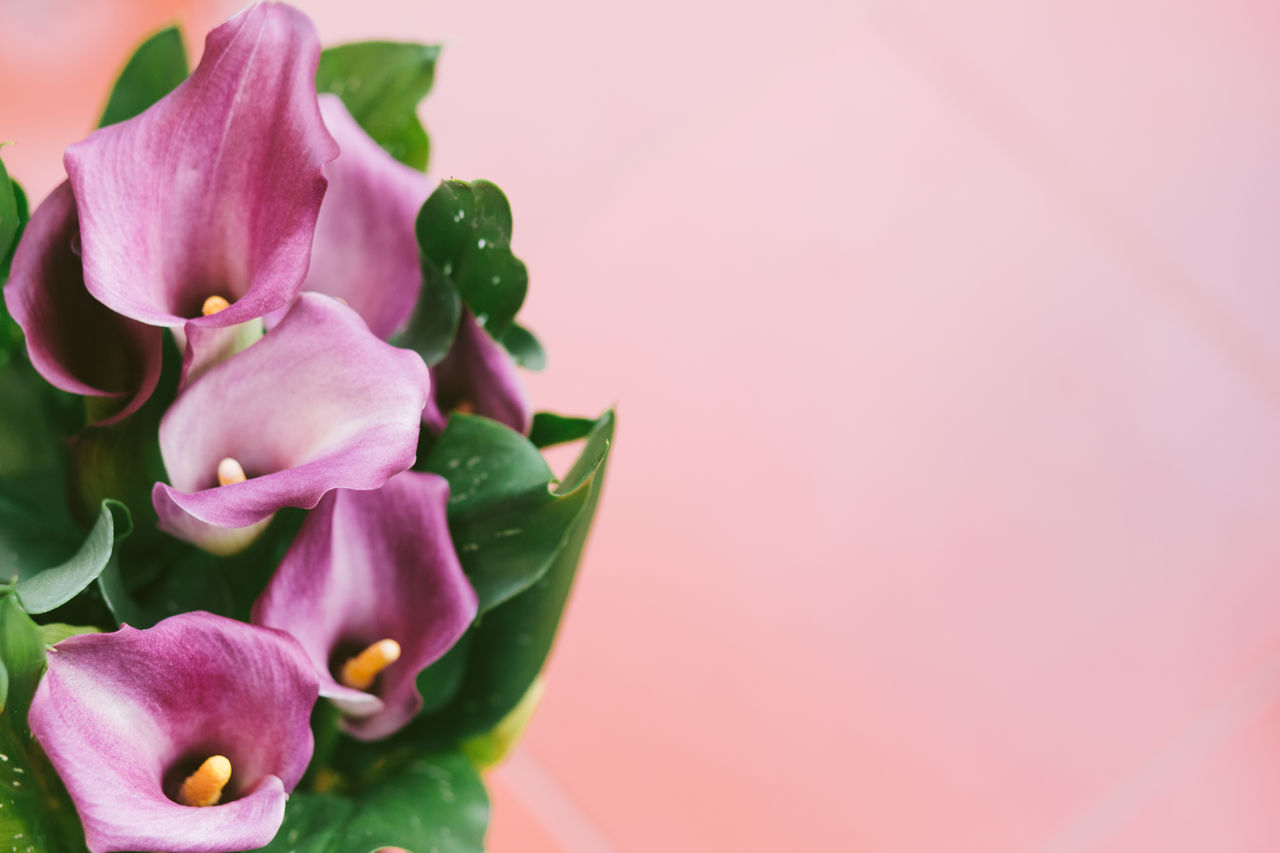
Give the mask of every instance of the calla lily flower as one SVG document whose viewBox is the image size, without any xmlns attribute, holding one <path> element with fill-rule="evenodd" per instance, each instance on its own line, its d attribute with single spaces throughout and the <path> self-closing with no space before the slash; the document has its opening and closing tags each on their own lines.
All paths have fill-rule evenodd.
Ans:
<svg viewBox="0 0 1280 853">
<path fill-rule="evenodd" d="M 9 282 L 3 291 L 9 312 L 24 331 L 29 356 L 35 369 L 55 387 L 77 394 L 119 400 L 113 414 L 102 422 L 114 422 L 136 411 L 154 391 L 161 370 L 161 330 L 116 314 L 93 298 L 85 286 L 80 255 L 77 250 L 79 227 L 76 206 L 68 183 L 62 183 L 38 206 L 14 255 Z"/>
<path fill-rule="evenodd" d="M 175 853 L 212 853 L 255 849 L 269 843 L 282 823 L 287 794 L 301 778 L 314 750 L 309 717 L 319 691 L 314 669 L 298 643 L 286 634 L 202 612 L 173 616 L 144 631 L 126 626 L 111 634 L 84 634 L 62 641 L 49 651 L 47 672 L 39 684 L 29 712 L 29 726 L 59 774 L 77 807 L 90 852 L 163 850 Z"/>
<path fill-rule="evenodd" d="M 458 641 L 477 613 L 477 600 L 454 551 L 446 522 L 448 482 L 434 474 L 406 472 L 393 477 L 377 492 L 334 491 L 311 513 L 253 610 L 253 622 L 287 631 L 300 641 L 319 673 L 321 695 L 332 699 L 347 716 L 343 726 L 357 738 L 373 739 L 389 735 L 410 721 L 423 704 L 415 684 L 417 675 Z"/>
<path fill-rule="evenodd" d="M 208 35 L 202 60 L 191 76 L 157 104 L 135 118 L 99 130 L 66 150 L 65 163 L 79 211 L 85 283 L 90 293 L 113 311 L 151 326 L 225 328 L 253 320 L 290 303 L 306 276 L 316 220 L 327 184 L 322 166 L 339 153 L 320 116 L 314 83 L 320 48 L 313 25 L 300 11 L 279 3 L 261 3 L 250 7 Z"/>
<path fill-rule="evenodd" d="M 355 121 L 337 96 L 326 94 L 318 98 L 325 123 L 342 151 L 324 170 L 330 182 L 316 228 L 311 268 L 302 289 L 339 297 L 360 313 L 374 333 L 386 340 L 404 328 L 412 313 L 422 286 L 420 254 L 415 229 L 418 211 L 439 182 L 402 164 L 385 152 Z M 499 421 L 524 434 L 531 426 L 532 410 L 510 355 L 482 330 L 468 310 L 464 312 L 455 343 L 444 361 L 432 368 L 434 394 L 423 415 L 431 431 L 443 431 L 448 409 L 460 406 Z"/>
<path fill-rule="evenodd" d="M 447 424 L 447 413 L 454 409 L 460 409 L 496 420 L 523 434 L 527 434 L 532 424 L 532 409 L 511 356 L 481 328 L 470 311 L 464 310 L 453 344 L 444 359 L 431 368 L 432 382 L 431 394 L 423 414 L 424 424 L 434 433 L 442 432 Z"/>
<path fill-rule="evenodd" d="M 418 211 L 438 182 L 392 158 L 357 123 L 337 96 L 326 94 L 318 97 L 324 122 L 341 149 L 338 158 L 324 167 L 330 186 L 319 214 L 312 254 L 312 263 L 302 289 L 342 298 L 363 317 L 372 332 L 387 341 L 405 326 L 413 311 L 422 283 L 415 223 Z"/>
<path fill-rule="evenodd" d="M 377 340 L 354 311 L 326 295 L 303 294 L 280 324 L 254 345 L 212 368 L 179 395 L 160 423 L 159 444 L 170 482 L 155 484 L 152 495 L 161 528 L 215 553 L 231 553 L 247 544 L 279 507 L 313 508 L 331 489 L 377 490 L 393 475 L 410 467 L 415 459 L 421 413 L 430 377 L 420 355 Z"/>
</svg>

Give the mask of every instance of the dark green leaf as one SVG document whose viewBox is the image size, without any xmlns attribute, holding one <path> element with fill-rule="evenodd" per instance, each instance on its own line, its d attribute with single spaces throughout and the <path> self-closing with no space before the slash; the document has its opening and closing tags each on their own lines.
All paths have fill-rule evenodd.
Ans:
<svg viewBox="0 0 1280 853">
<path fill-rule="evenodd" d="M 481 853 L 489 815 L 488 796 L 473 764 L 462 755 L 453 753 L 431 756 L 412 756 L 400 762 L 376 781 L 350 795 L 296 791 L 287 802 L 284 822 L 272 843 L 261 849 L 262 853 L 366 853 L 388 845 L 428 853 Z"/>
<path fill-rule="evenodd" d="M 589 418 L 564 416 L 548 412 L 539 412 L 534 416 L 529 437 L 530 442 L 540 449 L 585 438 L 597 422 Z"/>
<path fill-rule="evenodd" d="M 32 614 L 45 613 L 69 601 L 92 583 L 105 569 L 117 542 L 132 531 L 132 520 L 126 507 L 117 501 L 104 500 L 97 521 L 80 547 L 68 560 L 59 565 L 41 571 L 19 582 L 16 591 L 25 610 Z"/>
<path fill-rule="evenodd" d="M 450 754 L 416 759 L 361 794 L 353 817 L 345 827 L 334 853 L 366 853 L 382 846 L 398 846 L 417 853 L 481 853 L 489 816 L 487 793 L 474 765 L 463 755 Z"/>
<path fill-rule="evenodd" d="M 425 462 L 424 469 L 441 475 L 450 482 L 449 527 L 458 556 L 479 598 L 481 614 L 533 585 L 548 568 L 563 539 L 586 504 L 588 495 L 584 489 L 555 495 L 549 489 L 553 476 L 537 449 L 522 436 L 503 425 L 483 417 L 455 414 Z"/>
<path fill-rule="evenodd" d="M 138 47 L 121 72 L 111 93 L 99 123 L 100 127 L 126 120 L 140 114 L 178 86 L 189 74 L 189 64 L 181 33 L 177 27 L 169 27 L 151 36 Z"/>
<path fill-rule="evenodd" d="M 129 589 L 117 560 L 112 560 L 98 578 L 99 588 L 106 604 L 119 623 L 126 623 L 137 628 L 146 628 L 172 615 L 193 610 L 203 610 L 222 615 L 231 615 L 234 609 L 234 600 L 224 576 L 212 565 L 189 565 L 171 568 L 161 574 L 159 579 L 136 590 Z"/>
<path fill-rule="evenodd" d="M 290 795 L 286 805 L 284 821 L 272 842 L 260 849 L 261 853 L 336 853 L 344 849 L 340 844 L 341 829 L 355 806 L 350 799 L 333 795 L 299 791 Z"/>
<path fill-rule="evenodd" d="M 584 449 L 557 492 L 570 493 L 586 488 L 590 497 L 547 572 L 527 591 L 489 612 L 472 628 L 467 668 L 456 696 L 444 711 L 421 717 L 411 726 L 410 738 L 421 734 L 438 739 L 444 730 L 459 738 L 491 731 L 515 708 L 542 669 L 550 651 L 580 561 L 603 484 L 607 458 L 612 442 L 615 419 L 610 411 L 597 421 Z"/>
<path fill-rule="evenodd" d="M 27 711 L 45 663 L 45 647 L 38 628 L 23 611 L 10 590 L 0 588 L 0 666 L 6 674 L 7 689 L 0 707 L 0 848 L 33 853 L 76 853 L 84 850 L 82 834 L 73 808 L 59 780 L 26 727 Z"/>
<path fill-rule="evenodd" d="M 429 140 L 416 112 L 419 103 L 431 89 L 439 47 L 411 43 L 363 42 L 336 46 L 323 51 L 317 74 L 317 89 L 340 97 L 350 113 L 365 131 L 396 159 L 416 169 L 425 170 L 429 156 Z"/>
<path fill-rule="evenodd" d="M 396 344 L 417 351 L 429 366 L 437 364 L 447 355 L 456 334 L 462 310 L 461 298 L 451 280 L 428 264 L 424 263 L 422 268 L 423 274 L 423 285 L 409 323 Z"/>
<path fill-rule="evenodd" d="M 426 668 L 419 675 L 415 684 L 423 699 L 422 713 L 432 713 L 446 706 L 456 693 L 461 683 L 466 664 L 466 652 L 469 644 L 470 634 L 465 634 L 442 657 Z"/>
<path fill-rule="evenodd" d="M 529 280 L 525 265 L 511 252 L 512 216 L 506 197 L 496 185 L 483 180 L 472 183 L 451 180 L 442 182 L 423 205 L 416 223 L 425 279 L 437 274 L 452 283 L 463 302 L 494 340 L 502 340 L 525 297 Z"/>
<path fill-rule="evenodd" d="M 546 368 L 547 360 L 546 353 L 540 342 L 529 329 L 513 322 L 507 329 L 501 340 L 501 344 L 511 355 L 518 365 L 532 371 L 540 371 Z"/>
<path fill-rule="evenodd" d="M 8 177 L 2 161 L 0 161 L 0 287 L 8 281 L 13 255 L 29 218 L 28 199 L 20 185 Z M 0 297 L 0 370 L 12 360 L 12 355 L 22 347 L 23 337 L 21 330 L 9 314 L 4 300 Z"/>
<path fill-rule="evenodd" d="M 19 212 L 17 200 L 14 190 L 15 185 L 8 175 L 2 160 L 0 160 L 0 258 L 7 257 L 17 238 L 19 226 Z"/>
</svg>

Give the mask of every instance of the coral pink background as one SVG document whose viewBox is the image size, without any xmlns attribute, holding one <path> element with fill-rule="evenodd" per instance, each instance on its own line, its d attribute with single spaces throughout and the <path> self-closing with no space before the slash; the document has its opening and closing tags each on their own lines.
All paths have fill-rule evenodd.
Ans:
<svg viewBox="0 0 1280 853">
<path fill-rule="evenodd" d="M 425 106 L 437 174 L 497 180 L 514 202 L 517 247 L 534 276 L 524 318 L 550 344 L 551 369 L 528 383 L 542 407 L 592 414 L 617 400 L 621 427 L 604 509 L 551 671 L 548 697 L 521 750 L 494 776 L 496 853 L 691 851 L 1261 851 L 1280 850 L 1280 53 L 1280 10 L 1263 0 L 796 1 L 656 0 L 644 2 L 303 2 L 328 42 L 375 36 L 445 42 L 436 89 Z M 197 34 L 235 10 L 236 3 L 36 1 L 4 3 L 0 47 L 0 135 L 12 173 L 41 191 L 59 179 L 57 150 L 88 132 L 113 70 L 145 32 L 181 13 Z"/>
</svg>

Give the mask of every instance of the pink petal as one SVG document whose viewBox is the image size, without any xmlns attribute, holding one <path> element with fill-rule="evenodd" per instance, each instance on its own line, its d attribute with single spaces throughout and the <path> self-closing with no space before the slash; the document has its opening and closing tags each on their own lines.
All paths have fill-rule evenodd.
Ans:
<svg viewBox="0 0 1280 853">
<path fill-rule="evenodd" d="M 80 212 L 85 278 L 90 293 L 117 312 L 151 325 L 181 326 L 189 319 L 203 325 L 228 327 L 288 305 L 306 275 L 315 223 L 326 186 L 321 166 L 337 155 L 337 146 L 323 126 L 313 86 L 320 48 L 313 26 L 302 13 L 286 5 L 265 3 L 252 6 L 209 34 L 201 64 L 177 89 L 138 117 L 101 129 L 67 150 L 65 162 Z M 215 293 L 232 301 L 231 307 L 207 318 L 200 314 L 204 300 Z"/>
<path fill-rule="evenodd" d="M 126 626 L 112 634 L 86 634 L 67 639 L 50 650 L 48 671 L 38 686 L 29 715 L 30 727 L 75 801 L 91 852 L 144 850 L 206 853 L 252 849 L 268 844 L 282 823 L 286 793 L 298 783 L 311 757 L 313 745 L 309 719 L 318 691 L 314 670 L 299 645 L 288 635 L 201 612 L 173 616 L 142 632 Z M 182 805 L 172 798 L 191 764 L 215 754 L 226 755 L 234 772 L 223 803 L 202 809 Z"/>
<path fill-rule="evenodd" d="M 114 422 L 137 410 L 150 396 L 159 378 L 162 356 L 162 331 L 116 314 L 93 298 L 85 288 L 80 257 L 74 248 L 78 237 L 78 212 L 68 183 L 60 184 L 35 211 L 13 258 L 10 280 L 3 293 L 10 313 L 25 332 L 28 353 L 34 367 L 50 383 L 63 390 L 82 395 L 119 398 L 124 406 L 104 423 Z"/>
<path fill-rule="evenodd" d="M 320 107 L 326 126 L 340 145 L 340 156 L 324 168 L 330 185 L 317 222 L 311 267 L 302 289 L 340 297 L 365 318 L 372 332 L 387 340 L 406 324 L 416 303 L 422 280 L 415 224 L 418 211 L 438 182 L 392 158 L 360 128 L 337 96 L 320 95 Z"/>
<path fill-rule="evenodd" d="M 430 377 L 419 355 L 393 346 L 374 338 L 355 311 L 324 295 L 303 293 L 283 321 L 255 345 L 211 369 L 181 393 L 161 422 L 159 433 L 161 451 L 171 484 L 157 483 L 152 494 L 162 529 L 203 546 L 215 545 L 219 528 L 244 528 L 263 521 L 283 506 L 314 507 L 325 493 L 336 488 L 364 490 L 379 488 L 389 477 L 410 467 L 415 459 L 421 409 L 425 402 Z M 216 473 L 219 462 L 228 457 L 238 460 L 250 478 L 244 482 L 218 487 Z"/>
<path fill-rule="evenodd" d="M 357 738 L 374 739 L 393 733 L 411 720 L 423 704 L 415 684 L 418 673 L 441 656 L 461 637 L 476 615 L 477 600 L 454 551 L 446 520 L 448 482 L 436 475 L 406 471 L 388 480 L 381 490 L 365 492 L 337 491 L 327 496 L 308 519 L 254 609 L 253 621 L 284 630 L 298 638 L 319 672 L 322 695 L 332 698 L 349 716 L 344 727 Z M 335 680 L 333 670 L 349 657 L 381 639 L 394 639 L 401 645 L 402 657 L 381 673 L 370 691 L 353 690 Z"/>
<path fill-rule="evenodd" d="M 424 424 L 434 433 L 442 432 L 446 425 L 448 412 L 465 404 L 475 413 L 498 421 L 523 434 L 527 434 L 532 424 L 532 409 L 512 357 L 481 328 L 469 310 L 464 310 L 455 339 L 446 357 L 431 369 L 432 377 L 431 395 L 423 414 Z"/>
</svg>

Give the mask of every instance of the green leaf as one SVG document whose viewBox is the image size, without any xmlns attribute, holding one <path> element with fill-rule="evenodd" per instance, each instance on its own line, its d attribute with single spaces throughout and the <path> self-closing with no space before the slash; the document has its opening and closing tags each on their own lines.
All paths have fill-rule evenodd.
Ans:
<svg viewBox="0 0 1280 853">
<path fill-rule="evenodd" d="M 513 322 L 507 329 L 500 342 L 516 362 L 520 366 L 533 371 L 540 371 L 546 368 L 547 360 L 546 353 L 540 342 L 529 329 Z"/>
<path fill-rule="evenodd" d="M 585 438 L 589 434 L 596 422 L 589 418 L 564 416 L 548 412 L 539 412 L 534 415 L 529 439 L 537 448 L 544 448 Z"/>
<path fill-rule="evenodd" d="M 472 312 L 477 320 L 496 341 L 502 339 L 526 296 L 528 281 L 526 266 L 511 252 L 512 220 L 510 207 L 504 194 L 496 185 L 483 180 L 472 183 L 450 180 L 442 182 L 420 209 L 416 224 L 425 280 L 437 275 L 452 283 L 462 301 Z"/>
<path fill-rule="evenodd" d="M 14 182 L 9 177 L 1 159 L 0 162 L 0 258 L 6 258 L 16 241 L 19 228 L 19 211 Z"/>
<path fill-rule="evenodd" d="M 586 541 L 603 486 L 607 458 L 613 439 L 615 417 L 609 411 L 596 422 L 585 447 L 558 490 L 558 494 L 586 489 L 589 495 L 585 509 L 576 520 L 547 572 L 528 590 L 489 612 L 472 628 L 466 673 L 454 698 L 445 710 L 416 720 L 407 736 L 440 739 L 445 731 L 458 738 L 489 732 L 517 706 L 541 671 L 551 650 Z"/>
<path fill-rule="evenodd" d="M 259 853 L 336 853 L 344 849 L 339 844 L 341 829 L 354 807 L 354 803 L 348 798 L 327 794 L 298 791 L 291 794 L 287 800 L 284 820 L 273 841 L 259 850 Z"/>
<path fill-rule="evenodd" d="M 89 633 L 101 633 L 101 629 L 95 626 L 72 625 L 63 623 L 51 623 L 40 626 L 41 641 L 47 646 L 51 646 L 71 637 Z"/>
<path fill-rule="evenodd" d="M 119 75 L 99 122 L 99 128 L 125 120 L 140 114 L 174 89 L 186 78 L 189 72 L 189 63 L 180 31 L 175 25 L 153 34 L 138 47 Z"/>
<path fill-rule="evenodd" d="M 116 500 L 103 500 L 98 519 L 81 546 L 69 559 L 61 564 L 37 573 L 19 582 L 16 591 L 25 610 L 31 614 L 45 613 L 68 602 L 93 582 L 105 569 L 118 541 L 128 535 L 132 529 L 132 520 L 127 508 Z"/>
<path fill-rule="evenodd" d="M 18 183 L 10 179 L 2 161 L 0 161 L 0 287 L 8 281 L 13 255 L 30 216 L 26 195 Z M 12 360 L 14 354 L 22 348 L 23 336 L 21 330 L 9 314 L 3 298 L 0 298 L 0 370 Z"/>
<path fill-rule="evenodd" d="M 4 702 L 0 706 L 0 711 L 8 717 L 17 717 L 24 729 L 27 710 L 45 664 L 44 646 L 38 628 L 22 610 L 18 601 L 9 588 L 0 586 L 0 659 L 3 663 L 8 676 L 8 688 Z"/>
<path fill-rule="evenodd" d="M 412 851 L 438 851 L 442 853 L 481 853 L 489 816 L 489 805 L 486 790 L 472 762 L 462 755 L 448 754 L 412 760 L 400 770 L 367 789 L 358 799 L 353 817 L 344 828 L 334 853 L 364 853 L 383 846 L 397 846 Z"/>
<path fill-rule="evenodd" d="M 82 833 L 73 808 L 57 776 L 34 740 L 26 724 L 27 712 L 45 663 L 45 648 L 39 629 L 22 610 L 11 590 L 0 588 L 0 669 L 6 673 L 7 688 L 0 706 L 0 848 L 28 853 L 73 853 L 84 850 Z"/>
<path fill-rule="evenodd" d="M 162 573 L 158 579 L 132 590 L 127 583 L 119 562 L 113 558 L 98 578 L 99 589 L 108 608 L 119 623 L 126 623 L 136 628 L 147 628 L 167 617 L 190 610 L 203 610 L 220 615 L 231 615 L 234 609 L 234 599 L 223 574 L 212 564 L 178 566 Z"/>
<path fill-rule="evenodd" d="M 545 679 L 540 675 L 535 679 L 517 705 L 489 732 L 469 738 L 462 742 L 461 749 L 481 770 L 487 770 L 502 762 L 522 737 L 538 706 L 545 691 Z"/>
<path fill-rule="evenodd" d="M 415 853 L 481 853 L 489 815 L 488 796 L 473 764 L 464 755 L 450 754 L 409 758 L 377 781 L 349 796 L 305 791 L 293 792 L 287 803 L 284 822 L 272 843 L 261 849 L 262 853 L 365 853 L 386 846 L 401 847 Z"/>
<path fill-rule="evenodd" d="M 323 51 L 317 73 L 317 91 L 337 94 L 360 126 L 394 158 L 416 169 L 425 170 L 429 159 L 429 139 L 417 115 L 417 106 L 432 88 L 439 47 L 412 43 L 364 42 L 336 46 Z"/>
<path fill-rule="evenodd" d="M 17 227 L 7 252 L 0 251 L 0 285 L 6 283 L 9 277 L 13 257 L 30 217 L 29 203 L 25 192 L 19 183 L 11 180 L 9 183 L 13 194 L 15 205 Z M 22 342 L 22 332 L 10 316 L 3 300 L 0 298 L 0 320 L 8 324 L 9 328 L 0 327 L 0 352 L 14 348 Z M 0 360 L 0 367 L 5 363 Z M 0 171 L 4 165 L 0 163 Z"/>
<path fill-rule="evenodd" d="M 450 279 L 426 262 L 422 264 L 423 284 L 419 297 L 407 327 L 396 342 L 400 346 L 415 350 L 421 355 L 428 366 L 435 366 L 446 356 L 455 337 L 462 312 L 462 302 L 457 290 Z"/>
<path fill-rule="evenodd" d="M 539 452 L 528 440 L 501 424 L 483 417 L 455 414 L 423 465 L 426 470 L 444 476 L 450 483 L 449 528 L 461 562 L 479 598 L 481 614 L 530 587 L 545 572 L 590 495 L 583 489 L 555 495 L 548 489 L 554 476 Z"/>
</svg>

